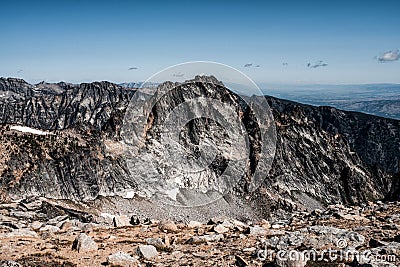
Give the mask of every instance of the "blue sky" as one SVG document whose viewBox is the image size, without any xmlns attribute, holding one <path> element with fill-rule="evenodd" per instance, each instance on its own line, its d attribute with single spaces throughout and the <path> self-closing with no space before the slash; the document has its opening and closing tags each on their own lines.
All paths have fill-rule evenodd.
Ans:
<svg viewBox="0 0 400 267">
<path fill-rule="evenodd" d="M 1 32 L 0 51 L 0 77 L 21 77 L 30 82 L 48 81 L 53 82 L 57 81 L 80 82 L 98 80 L 107 80 L 115 82 L 142 81 L 163 68 L 186 61 L 203 60 L 220 62 L 237 68 L 259 83 L 286 84 L 400 83 L 400 60 L 381 63 L 375 57 L 400 48 L 400 1 L 259 1 L 219 1 L 215 3 L 211 1 L 85 1 L 6 1 L 1 2 L 0 28 Z M 320 61 L 328 65 L 314 68 L 307 67 L 308 62 L 316 66 Z M 252 67 L 243 67 L 248 63 L 253 63 Z M 127 70 L 136 66 L 138 70 Z"/>
</svg>

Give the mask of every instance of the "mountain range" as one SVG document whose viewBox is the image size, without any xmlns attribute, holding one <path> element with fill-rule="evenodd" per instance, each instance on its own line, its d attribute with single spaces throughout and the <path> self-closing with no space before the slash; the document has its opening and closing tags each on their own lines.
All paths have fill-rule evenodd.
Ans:
<svg viewBox="0 0 400 267">
<path fill-rule="evenodd" d="M 138 177 L 141 172 L 130 167 L 123 152 L 127 148 L 121 135 L 125 113 L 136 90 L 108 82 L 97 82 L 75 85 L 61 82 L 54 84 L 44 83 L 32 85 L 20 79 L 10 78 L 0 78 L 0 126 L 1 130 L 0 145 L 0 196 L 2 201 L 40 196 L 51 199 L 60 199 L 84 203 L 101 211 L 105 208 L 150 213 L 152 217 L 179 216 L 183 218 L 195 217 L 197 213 L 172 207 L 154 207 L 150 201 L 143 197 L 140 183 L 148 177 Z M 400 121 L 356 112 L 345 111 L 326 106 L 312 106 L 265 95 L 273 115 L 276 129 L 276 148 L 271 169 L 265 176 L 259 188 L 253 192 L 248 192 L 245 179 L 236 185 L 235 192 L 227 195 L 216 203 L 198 209 L 198 214 L 217 215 L 221 213 L 241 217 L 280 215 L 282 211 L 309 210 L 337 203 L 355 205 L 378 200 L 400 200 L 399 164 L 400 154 Z M 186 90 L 177 90 L 164 98 L 165 105 L 180 103 L 204 94 L 229 101 L 238 111 L 243 110 L 239 97 L 212 78 L 197 77 L 189 85 L 180 85 Z M 165 106 L 157 105 L 151 110 L 153 118 L 150 126 L 145 132 L 145 150 L 157 153 L 157 130 L 166 114 Z M 196 138 L 212 126 L 211 122 L 198 120 L 185 130 L 182 141 L 192 148 L 192 154 L 197 149 Z M 214 177 L 229 158 L 220 156 L 212 163 L 219 167 L 209 169 L 207 178 Z M 254 118 L 243 116 L 242 120 L 250 132 L 256 131 Z M 252 166 L 257 160 L 257 154 L 251 153 L 248 159 L 250 163 L 246 173 L 251 173 Z M 207 136 L 217 143 L 223 143 L 225 136 Z M 161 161 L 156 169 L 161 173 L 164 167 Z M 257 144 L 257 134 L 249 145 Z M 172 86 L 167 82 L 158 87 Z M 202 89 L 200 93 L 196 89 L 199 85 Z M 32 130 L 40 130 L 41 135 Z"/>
</svg>

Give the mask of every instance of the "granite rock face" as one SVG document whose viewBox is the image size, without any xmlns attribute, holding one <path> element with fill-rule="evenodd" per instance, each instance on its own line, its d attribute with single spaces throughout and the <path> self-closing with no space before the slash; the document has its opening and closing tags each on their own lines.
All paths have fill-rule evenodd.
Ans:
<svg viewBox="0 0 400 267">
<path fill-rule="evenodd" d="M 22 195 L 27 196 L 39 195 L 51 198 L 58 198 L 76 200 L 94 199 L 99 195 L 113 195 L 118 188 L 135 188 L 135 182 L 131 179 L 122 158 L 117 156 L 121 146 L 116 136 L 122 123 L 124 109 L 135 91 L 124 89 L 108 82 L 74 85 L 64 83 L 52 84 L 42 83 L 35 85 L 31 85 L 20 79 L 8 79 L 0 78 L 0 118 L 2 135 L 0 149 L 2 156 L 0 163 L 0 195 L 6 198 L 7 194 L 14 196 Z M 48 135 L 40 135 L 10 130 L 11 123 L 48 131 Z"/>
<path fill-rule="evenodd" d="M 81 124 L 89 124 L 93 126 L 98 130 L 105 130 L 104 127 L 110 127 L 118 125 L 116 121 L 119 117 L 120 113 L 128 103 L 135 90 L 125 89 L 117 85 L 107 82 L 83 83 L 79 85 L 74 85 L 61 82 L 56 84 L 40 83 L 35 85 L 31 85 L 20 79 L 8 79 L 0 78 L 0 91 L 1 95 L 0 106 L 0 122 L 3 124 L 18 124 L 40 129 L 55 130 L 61 130 L 75 127 Z"/>
<path fill-rule="evenodd" d="M 277 126 L 277 151 L 272 169 L 265 181 L 266 185 L 264 190 L 275 192 L 274 196 L 280 203 L 277 208 L 285 206 L 290 209 L 300 207 L 295 203 L 300 203 L 309 208 L 318 208 L 318 206 L 332 203 L 359 204 L 366 201 L 386 198 L 394 200 L 397 191 L 398 185 L 394 174 L 399 172 L 398 160 L 400 154 L 399 150 L 400 122 L 395 120 L 381 118 L 365 114 L 341 111 L 330 107 L 315 107 L 275 98 L 267 97 L 269 103 L 272 109 Z"/>
<path fill-rule="evenodd" d="M 130 100 L 136 92 L 108 82 L 75 85 L 64 83 L 31 85 L 22 80 L 0 78 L 0 154 L 0 196 L 2 200 L 17 199 L 30 196 L 40 196 L 59 199 L 91 200 L 104 196 L 115 196 L 130 197 L 138 192 L 138 183 L 142 180 L 127 166 L 124 156 L 125 143 L 121 141 L 121 131 L 123 119 Z M 276 151 L 270 172 L 265 174 L 265 178 L 259 189 L 252 193 L 246 192 L 246 182 L 239 183 L 236 197 L 243 198 L 249 205 L 262 214 L 267 214 L 275 210 L 296 210 L 320 208 L 333 203 L 356 204 L 378 199 L 399 200 L 400 122 L 361 113 L 347 112 L 328 107 L 316 107 L 270 97 L 266 97 L 274 116 L 277 134 Z M 222 90 L 221 99 L 225 97 L 239 112 L 244 107 L 239 97 L 230 92 L 219 83 L 194 93 L 189 87 L 183 92 L 174 92 L 163 98 L 164 102 L 154 106 L 152 119 L 146 131 L 146 149 L 157 151 L 157 129 L 167 106 L 172 103 L 178 103 L 185 97 L 195 94 L 213 95 L 217 90 Z M 188 147 L 195 147 L 202 133 L 210 127 L 219 127 L 206 120 L 192 121 L 183 133 L 183 140 Z M 257 128 L 248 114 L 246 128 L 254 133 L 251 143 L 254 152 L 250 155 L 248 171 L 251 175 L 252 166 L 257 162 Z M 45 131 L 44 135 L 17 131 L 13 125 L 21 125 Z M 214 177 L 225 164 L 222 157 L 214 163 L 214 168 L 209 177 Z M 212 136 L 218 143 L 223 143 L 225 136 L 221 134 Z M 159 86 L 171 86 L 171 82 Z M 207 79 L 199 77 L 199 82 Z"/>
</svg>

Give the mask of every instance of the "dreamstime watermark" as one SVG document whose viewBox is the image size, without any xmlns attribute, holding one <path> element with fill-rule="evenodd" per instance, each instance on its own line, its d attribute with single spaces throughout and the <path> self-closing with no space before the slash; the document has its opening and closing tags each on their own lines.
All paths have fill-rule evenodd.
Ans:
<svg viewBox="0 0 400 267">
<path fill-rule="evenodd" d="M 359 251 L 353 248 L 348 248 L 346 239 L 339 239 L 336 244 L 338 249 L 331 248 L 322 250 L 310 249 L 300 251 L 298 250 L 276 250 L 267 248 L 269 247 L 264 242 L 264 248 L 257 251 L 257 259 L 261 261 L 267 261 L 271 262 L 275 260 L 281 262 L 289 261 L 296 262 L 305 262 L 309 261 L 316 262 L 353 262 L 355 259 L 358 262 L 390 262 L 388 263 L 396 262 L 396 255 L 390 254 L 382 254 L 374 253 L 370 250 Z"/>
</svg>

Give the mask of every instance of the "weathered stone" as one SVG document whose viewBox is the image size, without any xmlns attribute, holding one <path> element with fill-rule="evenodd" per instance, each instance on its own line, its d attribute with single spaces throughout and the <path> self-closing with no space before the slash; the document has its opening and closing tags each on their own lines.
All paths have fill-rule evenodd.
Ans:
<svg viewBox="0 0 400 267">
<path fill-rule="evenodd" d="M 41 232 L 47 231 L 49 232 L 56 233 L 54 232 L 59 232 L 60 230 L 60 228 L 56 226 L 50 225 L 46 225 L 38 230 Z"/>
<path fill-rule="evenodd" d="M 62 215 L 64 216 L 57 216 L 51 219 L 46 222 L 47 225 L 56 225 L 61 222 L 69 218 L 68 217 L 67 215 Z"/>
<path fill-rule="evenodd" d="M 229 229 L 225 227 L 221 224 L 219 224 L 215 226 L 214 225 L 213 230 L 216 232 L 220 234 L 221 234 L 225 233 L 229 231 Z"/>
<path fill-rule="evenodd" d="M 157 250 L 154 246 L 150 245 L 140 245 L 137 250 L 139 255 L 140 256 L 146 259 L 150 259 L 156 257 L 158 254 Z"/>
<path fill-rule="evenodd" d="M 164 240 L 165 245 L 169 247 L 171 245 L 170 238 L 168 235 L 165 235 Z"/>
<path fill-rule="evenodd" d="M 267 221 L 268 220 L 262 219 L 260 223 L 261 227 L 262 227 L 266 229 L 270 229 L 271 228 L 271 224 Z"/>
<path fill-rule="evenodd" d="M 190 221 L 187 225 L 188 228 L 192 229 L 202 227 L 203 224 L 201 222 L 195 221 Z"/>
<path fill-rule="evenodd" d="M 281 224 L 273 224 L 272 223 L 271 228 L 276 230 L 279 229 L 283 228 L 285 226 Z"/>
<path fill-rule="evenodd" d="M 119 216 L 115 216 L 113 219 L 114 228 L 115 227 L 122 227 L 129 226 L 131 225 L 129 217 L 126 215 L 123 215 Z"/>
<path fill-rule="evenodd" d="M 30 224 L 30 228 L 33 230 L 38 230 L 43 227 L 43 223 L 38 221 L 35 221 Z"/>
<path fill-rule="evenodd" d="M 318 216 L 319 216 L 324 212 L 320 209 L 314 209 L 311 213 L 311 215 Z"/>
<path fill-rule="evenodd" d="M 179 231 L 177 226 L 174 222 L 170 221 L 161 221 L 158 226 L 161 231 L 169 233 L 175 233 Z"/>
<path fill-rule="evenodd" d="M 145 218 L 143 222 L 143 225 L 151 225 L 152 223 L 151 219 L 149 218 Z"/>
<path fill-rule="evenodd" d="M 193 244 L 198 244 L 210 242 L 217 242 L 222 240 L 223 239 L 223 235 L 221 234 L 214 234 L 216 235 L 212 235 L 194 236 L 190 238 L 190 239 L 186 241 L 186 243 Z"/>
<path fill-rule="evenodd" d="M 77 236 L 73 243 L 72 248 L 73 250 L 77 250 L 79 252 L 84 252 L 96 250 L 98 249 L 98 246 L 94 240 L 90 237 L 83 233 L 82 233 L 78 236 Z"/>
<path fill-rule="evenodd" d="M 121 266 L 126 267 L 131 267 L 138 266 L 138 264 L 137 259 L 133 257 L 129 254 L 124 252 L 117 252 L 107 257 L 107 263 L 111 265 Z"/>
<path fill-rule="evenodd" d="M 68 221 L 64 221 L 61 225 L 60 230 L 63 231 L 63 232 L 72 230 L 72 229 L 74 225 L 71 221 L 67 220 Z"/>
<path fill-rule="evenodd" d="M 246 233 L 252 235 L 265 235 L 269 232 L 264 228 L 262 227 L 255 225 L 257 226 L 251 226 L 247 229 Z"/>
</svg>

